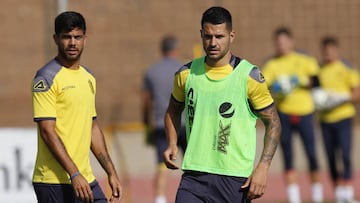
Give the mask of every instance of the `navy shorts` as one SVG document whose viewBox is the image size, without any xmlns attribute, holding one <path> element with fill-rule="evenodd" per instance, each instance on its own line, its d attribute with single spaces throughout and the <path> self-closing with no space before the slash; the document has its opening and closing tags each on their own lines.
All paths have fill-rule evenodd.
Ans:
<svg viewBox="0 0 360 203">
<path fill-rule="evenodd" d="M 280 144 L 281 144 L 284 161 L 285 169 L 287 171 L 293 169 L 293 163 L 294 159 L 293 152 L 293 140 L 294 132 L 298 132 L 302 141 L 305 151 L 307 158 L 309 169 L 311 171 L 318 171 L 318 162 L 316 154 L 315 139 L 315 133 L 313 119 L 313 114 L 306 115 L 302 116 L 291 115 L 282 113 L 283 112 L 278 112 L 281 123 L 282 129 L 281 140 Z"/>
<path fill-rule="evenodd" d="M 156 149 L 157 159 L 158 163 L 163 163 L 164 161 L 163 154 L 166 149 L 167 149 L 168 145 L 168 143 L 165 130 L 164 128 L 155 128 L 153 134 L 154 132 L 154 140 Z M 185 127 L 182 127 L 178 136 L 178 144 L 179 146 L 183 151 L 184 152 L 186 148 L 186 132 Z"/>
<path fill-rule="evenodd" d="M 76 196 L 73 189 L 72 185 L 68 184 L 55 184 L 37 183 L 33 183 L 33 186 L 37 197 L 38 203 L 81 203 L 81 202 Z M 107 203 L 107 200 L 100 186 L 96 180 L 90 184 L 93 194 L 95 203 Z"/>
<path fill-rule="evenodd" d="M 247 178 L 236 177 L 219 175 L 199 172 L 191 171 L 186 171 L 183 175 L 177 192 L 176 199 L 175 203 L 241 203 L 250 203 L 251 201 L 247 198 L 248 188 L 241 189 L 241 186 L 246 182 Z"/>
</svg>

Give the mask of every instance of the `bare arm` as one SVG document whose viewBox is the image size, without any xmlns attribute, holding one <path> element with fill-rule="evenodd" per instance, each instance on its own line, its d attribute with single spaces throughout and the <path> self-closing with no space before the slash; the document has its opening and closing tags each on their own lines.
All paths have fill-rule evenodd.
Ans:
<svg viewBox="0 0 360 203">
<path fill-rule="evenodd" d="M 248 182 L 242 187 L 246 187 L 250 186 L 248 197 L 249 199 L 253 199 L 261 197 L 264 194 L 267 182 L 267 174 L 272 160 L 277 148 L 279 142 L 281 130 L 281 126 L 279 118 L 274 104 L 264 110 L 258 112 L 260 118 L 265 125 L 265 129 L 264 144 L 262 153 L 258 164 L 253 173 L 251 177 L 249 177 Z"/>
<path fill-rule="evenodd" d="M 275 105 L 272 105 L 272 106 L 264 110 L 259 112 L 259 116 L 265 126 L 264 145 L 259 164 L 263 164 L 269 167 L 277 148 L 277 146 L 279 142 L 281 132 L 281 128 L 280 119 L 279 119 Z"/>
<path fill-rule="evenodd" d="M 171 97 L 167 111 L 165 115 L 165 125 L 166 133 L 168 140 L 168 148 L 164 153 L 165 162 L 168 168 L 173 169 L 177 169 L 179 168 L 174 161 L 176 160 L 177 152 L 177 131 L 178 133 L 181 127 L 181 116 L 182 112 L 184 109 L 184 103 L 178 102 L 172 97 Z"/>
<path fill-rule="evenodd" d="M 350 101 L 354 103 L 359 102 L 360 100 L 360 86 L 352 88 L 351 97 Z"/>
<path fill-rule="evenodd" d="M 38 122 L 39 129 L 41 138 L 48 147 L 51 152 L 55 158 L 60 164 L 67 172 L 71 177 L 75 174 L 80 173 L 76 165 L 68 154 L 64 145 L 58 134 L 57 134 L 55 130 L 56 120 L 44 120 Z M 90 187 L 86 179 L 80 174 L 72 178 L 72 184 L 74 188 L 77 197 L 86 202 L 89 202 L 93 200 L 93 195 Z"/>
<path fill-rule="evenodd" d="M 107 174 L 108 176 L 109 183 L 112 189 L 112 197 L 110 198 L 110 202 L 120 202 L 122 195 L 122 190 L 121 185 L 114 166 L 107 149 L 105 141 L 104 136 L 96 120 L 93 121 L 92 129 L 91 150 L 97 159 L 100 164 Z"/>
</svg>

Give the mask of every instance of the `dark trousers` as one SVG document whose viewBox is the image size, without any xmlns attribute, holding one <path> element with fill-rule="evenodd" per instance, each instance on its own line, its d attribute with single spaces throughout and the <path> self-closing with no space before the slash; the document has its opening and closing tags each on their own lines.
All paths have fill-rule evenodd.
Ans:
<svg viewBox="0 0 360 203">
<path fill-rule="evenodd" d="M 72 185 L 68 184 L 53 184 L 37 183 L 33 183 L 33 186 L 37 197 L 38 203 L 81 203 L 81 201 L 80 200 L 76 198 Z M 99 185 L 97 181 L 93 181 L 90 185 L 94 198 L 94 203 L 107 203 L 107 200 Z"/>
<path fill-rule="evenodd" d="M 334 182 L 341 177 L 346 180 L 350 180 L 352 177 L 351 151 L 352 137 L 352 119 L 346 119 L 335 123 L 321 123 L 322 132 L 328 163 L 330 169 L 331 177 Z M 339 158 L 342 157 L 343 171 L 341 174 L 339 171 L 336 163 L 339 163 Z"/>
<path fill-rule="evenodd" d="M 318 163 L 316 155 L 315 142 L 315 137 L 313 120 L 313 116 L 312 114 L 301 116 L 290 115 L 279 112 L 279 115 L 282 127 L 281 142 L 282 151 L 283 155 L 285 170 L 287 171 L 293 169 L 293 162 L 294 158 L 293 151 L 293 140 L 294 132 L 297 131 L 300 135 L 306 154 L 309 165 L 309 170 L 314 171 L 318 170 Z"/>
<path fill-rule="evenodd" d="M 183 175 L 178 190 L 175 203 L 250 203 L 251 201 L 247 199 L 248 188 L 241 189 L 241 186 L 246 182 L 247 178 L 236 177 L 219 175 L 200 172 L 190 171 L 186 171 Z"/>
</svg>

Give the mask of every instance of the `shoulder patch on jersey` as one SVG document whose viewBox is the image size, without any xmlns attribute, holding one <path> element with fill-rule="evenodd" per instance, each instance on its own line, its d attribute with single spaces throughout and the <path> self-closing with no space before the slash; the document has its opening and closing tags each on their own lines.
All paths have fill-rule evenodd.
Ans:
<svg viewBox="0 0 360 203">
<path fill-rule="evenodd" d="M 56 75 L 60 70 L 62 66 L 55 60 L 53 60 L 46 64 L 45 66 L 38 70 L 33 81 L 32 87 L 32 91 L 35 92 L 44 92 L 50 89 L 51 86 Z"/>
<path fill-rule="evenodd" d="M 265 78 L 258 67 L 255 67 L 250 71 L 249 76 L 255 80 L 261 83 L 264 83 L 265 82 Z"/>
<path fill-rule="evenodd" d="M 33 86 L 33 89 L 36 90 L 45 90 L 47 86 L 45 80 L 41 79 L 40 80 L 36 82 Z"/>
<path fill-rule="evenodd" d="M 33 92 L 44 92 L 48 90 L 50 88 L 46 80 L 43 76 L 38 76 L 34 79 L 32 89 Z"/>
</svg>

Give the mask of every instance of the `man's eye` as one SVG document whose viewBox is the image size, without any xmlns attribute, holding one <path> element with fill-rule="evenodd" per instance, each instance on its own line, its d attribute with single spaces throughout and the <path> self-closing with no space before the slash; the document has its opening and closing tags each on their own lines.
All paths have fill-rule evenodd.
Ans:
<svg viewBox="0 0 360 203">
<path fill-rule="evenodd" d="M 73 37 L 69 35 L 62 35 L 61 38 L 64 39 L 71 39 Z"/>
</svg>

